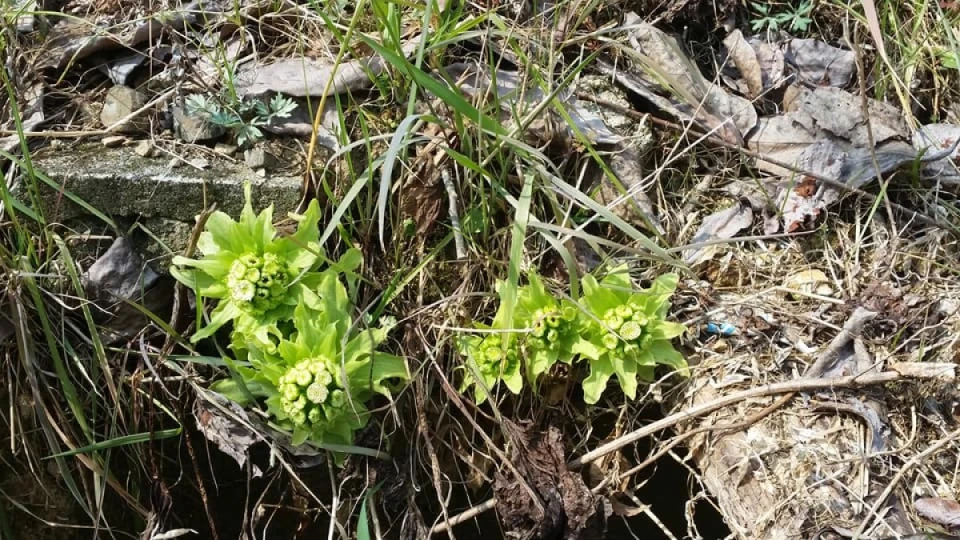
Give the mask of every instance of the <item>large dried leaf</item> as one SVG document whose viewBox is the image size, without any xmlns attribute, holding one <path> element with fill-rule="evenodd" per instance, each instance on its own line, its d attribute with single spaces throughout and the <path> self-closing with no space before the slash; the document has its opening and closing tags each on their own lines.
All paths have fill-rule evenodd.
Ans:
<svg viewBox="0 0 960 540">
<path fill-rule="evenodd" d="M 620 185 L 616 185 L 603 173 L 596 197 L 599 202 L 605 205 L 618 216 L 631 223 L 639 223 L 646 228 L 663 234 L 664 230 L 646 190 L 653 182 L 647 179 L 643 169 L 643 150 L 638 144 L 627 142 L 622 145 L 622 149 L 612 154 L 609 160 L 610 169 L 616 177 Z M 647 185 L 642 184 L 647 180 Z"/>
<path fill-rule="evenodd" d="M 196 23 L 202 13 L 208 21 L 217 14 L 232 8 L 232 4 L 221 0 L 203 1 L 195 0 L 179 8 L 160 13 L 135 25 L 125 25 L 120 28 L 101 26 L 84 19 L 63 19 L 51 29 L 43 49 L 40 53 L 38 67 L 43 68 L 52 68 L 60 72 L 72 64 L 96 54 L 110 51 L 134 49 L 148 41 L 155 45 L 164 34 L 164 30 L 183 31 L 186 26 Z"/>
<path fill-rule="evenodd" d="M 819 40 L 811 39 L 793 39 L 787 43 L 784 53 L 787 63 L 793 67 L 800 82 L 811 84 L 817 86 L 827 85 L 842 88 L 850 84 L 856 71 L 855 54 L 851 51 L 833 47 Z"/>
<path fill-rule="evenodd" d="M 696 120 L 699 124 L 711 130 L 716 129 L 719 135 L 731 143 L 740 144 L 757 123 L 757 113 L 749 100 L 729 94 L 718 85 L 706 79 L 674 38 L 644 22 L 635 13 L 627 13 L 625 23 L 629 29 L 628 38 L 632 47 L 623 51 L 631 61 L 634 80 L 625 83 L 623 75 L 618 76 L 618 81 L 665 111 L 684 121 Z M 661 97 L 664 92 L 670 97 Z"/>
<path fill-rule="evenodd" d="M 960 147 L 955 146 L 960 139 L 960 125 L 952 124 L 932 124 L 921 127 L 914 135 L 913 140 L 914 148 L 919 152 L 923 152 L 926 158 L 933 152 L 944 152 L 952 149 L 949 155 L 937 160 L 925 163 L 923 170 L 924 176 L 934 179 L 938 182 L 946 184 L 960 184 L 960 171 L 957 166 L 957 161 L 960 156 Z"/>
<path fill-rule="evenodd" d="M 288 117 L 283 118 L 275 117 L 261 129 L 279 135 L 287 135 L 301 137 L 309 137 L 313 128 L 313 117 L 310 111 L 314 111 L 319 104 L 318 100 L 313 100 L 312 107 L 308 106 L 306 98 L 294 98 L 297 106 Z M 325 104 L 320 123 L 317 130 L 317 144 L 334 152 L 338 152 L 341 148 L 338 132 L 340 127 L 338 106 L 335 99 L 328 99 Z"/>
<path fill-rule="evenodd" d="M 751 150 L 780 162 L 793 165 L 808 147 L 818 141 L 829 140 L 845 150 L 855 148 L 870 149 L 870 136 L 862 110 L 861 99 L 842 90 L 829 87 L 819 87 L 813 90 L 793 88 L 785 102 L 786 113 L 778 116 L 761 118 L 756 130 L 747 141 Z M 890 105 L 868 98 L 868 115 L 874 143 L 878 145 L 894 139 L 906 139 L 909 131 L 899 112 Z M 758 159 L 758 169 L 774 175 L 790 175 L 791 169 Z"/>
<path fill-rule="evenodd" d="M 83 285 L 89 297 L 95 301 L 98 308 L 94 312 L 98 321 L 102 323 L 102 340 L 109 343 L 130 339 L 137 334 L 149 323 L 149 319 L 131 303 L 140 304 L 142 308 L 164 317 L 170 308 L 172 284 L 169 277 L 162 277 L 151 269 L 135 250 L 133 244 L 128 238 L 122 236 L 117 238 L 108 250 L 90 266 L 83 278 Z"/>
<path fill-rule="evenodd" d="M 733 83 L 738 91 L 752 99 L 756 99 L 771 89 L 779 86 L 783 82 L 784 72 L 784 55 L 779 48 L 755 36 L 748 39 L 738 30 L 734 30 L 725 38 L 723 42 L 738 73 L 740 78 L 728 79 L 728 83 Z"/>
<path fill-rule="evenodd" d="M 747 205 L 739 203 L 731 207 L 716 212 L 705 218 L 701 226 L 690 242 L 691 245 L 701 244 L 712 240 L 732 238 L 744 229 L 752 225 L 754 216 L 752 208 Z M 707 246 L 696 246 L 684 251 L 684 261 L 691 266 L 710 259 L 719 248 L 716 244 Z"/>
<path fill-rule="evenodd" d="M 508 119 L 511 112 L 518 111 L 522 114 L 532 111 L 547 98 L 547 94 L 538 87 L 523 80 L 521 73 L 515 71 L 501 70 L 491 73 L 484 69 L 467 63 L 456 63 L 444 69 L 466 95 L 475 98 L 482 95 L 494 95 L 504 113 L 504 117 Z M 577 99 L 571 91 L 563 89 L 556 97 L 564 111 L 572 121 L 572 125 L 594 144 L 616 144 L 623 138 L 613 132 L 599 115 Z M 575 137 L 573 127 L 566 125 L 565 136 L 572 141 Z M 548 110 L 545 114 L 554 114 Z"/>
<path fill-rule="evenodd" d="M 379 55 L 343 62 L 335 68 L 333 59 L 290 58 L 265 65 L 256 65 L 243 68 L 236 74 L 236 92 L 242 97 L 255 97 L 270 93 L 281 93 L 292 96 L 305 97 L 321 97 L 329 89 L 328 95 L 332 95 L 368 88 L 372 83 L 371 77 L 378 76 L 387 69 L 388 63 Z M 409 56 L 415 51 L 419 44 L 419 40 L 412 40 L 402 47 L 403 54 Z"/>
<path fill-rule="evenodd" d="M 33 85 L 24 92 L 23 99 L 21 103 L 21 108 L 22 126 L 25 131 L 30 131 L 35 130 L 47 120 L 44 112 L 45 90 L 45 86 L 42 82 Z M 12 135 L 0 138 L 0 150 L 11 152 L 22 144 L 18 135 Z M 0 124 L 5 129 L 13 129 L 14 124 L 12 119 L 8 119 L 8 121 Z"/>
<path fill-rule="evenodd" d="M 954 500 L 936 497 L 921 498 L 914 501 L 914 507 L 918 514 L 927 519 L 934 522 L 948 527 L 955 528 L 960 527 L 960 504 Z"/>
</svg>

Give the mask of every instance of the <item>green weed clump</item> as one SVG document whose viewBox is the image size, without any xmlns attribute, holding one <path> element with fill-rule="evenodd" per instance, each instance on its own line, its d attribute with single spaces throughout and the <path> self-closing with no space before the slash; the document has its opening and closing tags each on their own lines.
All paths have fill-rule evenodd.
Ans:
<svg viewBox="0 0 960 540">
<path fill-rule="evenodd" d="M 212 335 L 217 330 L 232 322 L 231 347 L 237 357 L 247 361 L 235 369 L 235 377 L 215 383 L 213 389 L 244 406 L 261 400 L 277 425 L 291 433 L 294 446 L 309 441 L 320 446 L 350 446 L 355 431 L 365 426 L 371 414 L 364 404 L 377 394 L 391 396 L 391 381 L 398 383 L 409 378 L 404 358 L 376 350 L 385 341 L 390 325 L 358 331 L 352 315 L 354 308 L 340 275 L 354 271 L 362 261 L 358 250 L 349 250 L 338 262 L 322 270 L 325 259 L 319 244 L 319 209 L 314 200 L 303 215 L 291 216 L 299 222 L 297 232 L 280 238 L 272 224 L 272 206 L 255 215 L 250 202 L 250 189 L 247 185 L 245 205 L 237 222 L 221 211 L 211 215 L 198 241 L 201 259 L 175 258 L 172 275 L 197 292 L 199 305 L 204 297 L 217 300 L 208 323 L 193 335 L 194 342 Z"/>
<path fill-rule="evenodd" d="M 582 362 L 589 364 L 590 374 L 582 383 L 585 403 L 597 403 L 611 378 L 615 376 L 624 395 L 635 400 L 639 381 L 652 382 L 656 365 L 666 365 L 685 375 L 687 371 L 686 361 L 670 342 L 685 331 L 684 325 L 665 320 L 678 279 L 675 274 L 663 274 L 647 289 L 635 290 L 625 266 L 616 268 L 601 280 L 589 275 L 584 278 L 582 295 L 577 299 L 557 298 L 546 289 L 540 277 L 535 274 L 528 275 L 528 284 L 516 289 L 516 303 L 511 320 L 507 320 L 507 288 L 503 282 L 497 284 L 502 303 L 491 325 L 473 323 L 482 333 L 462 336 L 459 341 L 459 351 L 467 359 L 462 391 L 472 387 L 477 403 L 486 401 L 489 391 L 501 381 L 515 395 L 521 391 L 525 374 L 527 382 L 533 385 L 558 362 L 571 365 Z"/>
</svg>

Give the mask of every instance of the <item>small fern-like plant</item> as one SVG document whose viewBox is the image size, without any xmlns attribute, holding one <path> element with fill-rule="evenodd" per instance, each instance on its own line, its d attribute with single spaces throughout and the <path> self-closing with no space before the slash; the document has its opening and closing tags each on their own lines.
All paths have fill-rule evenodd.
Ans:
<svg viewBox="0 0 960 540">
<path fill-rule="evenodd" d="M 231 132 L 238 146 L 243 148 L 264 138 L 264 133 L 260 128 L 267 125 L 275 118 L 288 118 L 296 108 L 296 103 L 291 98 L 278 94 L 268 102 L 238 98 L 230 99 L 203 94 L 192 94 L 185 99 L 185 106 L 188 114 L 195 115 L 199 113 L 207 115 L 210 123 L 220 126 Z"/>
</svg>

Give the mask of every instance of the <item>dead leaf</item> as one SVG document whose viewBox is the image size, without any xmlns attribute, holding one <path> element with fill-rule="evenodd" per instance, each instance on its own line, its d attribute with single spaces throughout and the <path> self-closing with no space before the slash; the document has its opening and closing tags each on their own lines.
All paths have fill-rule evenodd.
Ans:
<svg viewBox="0 0 960 540">
<path fill-rule="evenodd" d="M 223 452 L 235 460 L 242 470 L 247 460 L 247 452 L 251 446 L 263 440 L 261 436 L 246 426 L 250 424 L 250 419 L 245 411 L 238 404 L 215 393 L 210 392 L 195 401 L 194 414 L 198 428 L 207 440 L 213 443 Z M 262 475 L 262 471 L 255 465 L 251 466 L 253 476 L 258 477 Z M 215 400 L 217 404 L 209 403 L 207 399 Z M 225 413 L 222 409 L 227 409 L 229 414 Z"/>
<path fill-rule="evenodd" d="M 313 100 L 312 106 L 308 106 L 306 98 L 293 98 L 297 106 L 288 117 L 284 118 L 275 117 L 267 124 L 261 127 L 265 131 L 280 135 L 287 135 L 301 137 L 309 137 L 312 131 L 314 118 L 310 115 L 310 111 L 315 111 L 319 100 Z M 338 152 L 341 148 L 340 139 L 337 134 L 340 128 L 339 110 L 335 99 L 327 99 L 317 132 L 317 144 L 334 152 Z"/>
<path fill-rule="evenodd" d="M 944 498 L 934 497 L 928 498 L 921 498 L 914 501 L 914 507 L 918 514 L 927 519 L 934 522 L 951 528 L 960 527 L 960 505 L 957 501 Z"/>
<path fill-rule="evenodd" d="M 23 103 L 21 111 L 22 119 L 22 127 L 24 131 L 30 131 L 35 130 L 46 121 L 46 116 L 44 111 L 45 99 L 45 85 L 42 83 L 37 83 L 24 90 Z M 18 148 L 21 143 L 19 135 L 11 135 L 9 136 L 0 138 L 0 150 L 11 152 Z M 11 119 L 2 126 L 7 129 L 14 127 Z"/>
<path fill-rule="evenodd" d="M 631 12 L 626 15 L 624 25 L 629 29 L 628 38 L 632 47 L 623 50 L 632 65 L 632 72 L 626 75 L 604 63 L 596 64 L 605 72 L 613 75 L 626 87 L 682 121 L 695 120 L 709 130 L 716 129 L 718 134 L 730 143 L 740 144 L 757 123 L 757 113 L 749 100 L 727 93 L 719 85 L 707 80 L 673 37 L 642 21 L 640 17 Z M 669 98 L 662 97 L 660 93 L 668 93 Z"/>
<path fill-rule="evenodd" d="M 851 82 L 856 71 L 855 54 L 851 51 L 834 47 L 815 39 L 792 39 L 785 45 L 784 56 L 786 62 L 794 68 L 799 81 L 816 86 L 823 86 L 827 85 L 840 88 L 848 86 Z"/>
<path fill-rule="evenodd" d="M 543 90 L 522 80 L 520 73 L 515 71 L 499 70 L 492 74 L 485 69 L 467 63 L 457 63 L 444 68 L 448 75 L 466 95 L 473 98 L 493 92 L 506 118 L 518 110 L 522 113 L 529 112 L 541 104 L 548 96 Z M 555 96 L 578 131 L 589 141 L 594 144 L 616 144 L 624 139 L 608 128 L 601 116 L 577 99 L 575 95 L 567 89 Z M 577 138 L 572 127 L 563 122 L 563 134 L 571 142 Z M 549 109 L 544 114 L 554 114 Z"/>
<path fill-rule="evenodd" d="M 858 306 L 844 324 L 842 329 L 804 374 L 805 378 L 825 378 L 865 373 L 878 371 L 883 368 L 883 362 L 878 363 L 873 360 L 872 356 L 867 350 L 862 338 L 864 326 L 878 317 L 878 313 Z"/>
<path fill-rule="evenodd" d="M 742 230 L 752 225 L 754 216 L 752 207 L 739 203 L 731 207 L 716 212 L 705 218 L 701 226 L 689 243 L 695 246 L 684 251 L 684 261 L 691 266 L 710 259 L 720 247 L 716 245 L 704 246 L 695 245 L 717 239 L 725 239 L 732 238 Z"/>
<path fill-rule="evenodd" d="M 562 538 L 566 540 L 604 539 L 606 515 L 598 498 L 590 492 L 580 475 L 566 470 L 562 433 L 552 425 L 546 431 L 531 424 L 517 426 L 505 420 L 504 428 L 509 431 L 513 445 L 510 460 L 525 478 L 518 479 L 505 468 L 495 474 L 494 489 L 499 517 L 508 536 L 518 535 L 530 538 Z M 531 500 L 525 485 L 533 489 L 539 498 L 543 511 Z"/>
<path fill-rule="evenodd" d="M 255 97 L 270 93 L 279 93 L 300 97 L 321 97 L 329 86 L 329 96 L 368 88 L 372 83 L 371 76 L 376 76 L 387 70 L 388 64 L 380 55 L 365 58 L 342 62 L 334 71 L 334 61 L 329 59 L 293 58 L 285 59 L 266 65 L 257 65 L 241 68 L 236 75 L 236 91 L 240 97 Z M 402 53 L 407 56 L 412 55 L 419 45 L 419 40 L 413 39 L 402 46 Z"/>
<path fill-rule="evenodd" d="M 741 93 L 752 99 L 756 99 L 772 88 L 778 87 L 783 82 L 784 62 L 784 55 L 782 51 L 773 45 L 754 36 L 748 39 L 738 30 L 734 30 L 724 40 L 724 44 L 743 82 L 738 88 Z"/>
<path fill-rule="evenodd" d="M 819 141 L 831 141 L 844 151 L 854 148 L 870 149 L 870 138 L 862 111 L 860 98 L 836 88 L 822 87 L 811 90 L 795 88 L 792 96 L 786 104 L 786 114 L 761 118 L 755 131 L 749 139 L 748 145 L 751 150 L 782 163 L 795 164 L 803 152 L 811 145 Z M 899 112 L 890 105 L 874 100 L 867 100 L 874 143 L 878 145 L 888 141 L 907 138 L 909 131 Z M 792 171 L 784 167 L 758 159 L 757 168 L 772 175 L 789 176 Z"/>
<path fill-rule="evenodd" d="M 960 125 L 952 124 L 932 124 L 920 127 L 913 137 L 913 147 L 919 152 L 923 152 L 925 156 L 936 151 L 944 151 L 951 148 L 960 138 Z M 954 149 L 950 155 L 938 160 L 925 163 L 922 172 L 925 177 L 947 184 L 960 184 L 960 171 L 957 166 L 957 161 L 960 157 L 960 146 Z"/>
<path fill-rule="evenodd" d="M 830 281 L 826 274 L 820 270 L 814 269 L 812 270 L 806 270 L 790 275 L 785 282 L 785 286 L 789 289 L 809 294 L 816 294 L 824 296 L 831 296 L 833 291 L 830 285 Z"/>
<path fill-rule="evenodd" d="M 653 204 L 642 183 L 646 178 L 642 164 L 641 144 L 626 142 L 623 149 L 612 154 L 609 161 L 609 167 L 623 188 L 623 190 L 600 171 L 600 186 L 596 196 L 597 201 L 607 206 L 613 213 L 629 222 L 641 224 L 644 228 L 651 229 L 662 234 L 664 230 L 654 209 Z"/>
<path fill-rule="evenodd" d="M 107 344 L 129 339 L 137 334 L 149 323 L 149 319 L 131 303 L 141 304 L 142 308 L 161 316 L 165 316 L 172 299 L 172 283 L 170 277 L 162 277 L 151 269 L 135 250 L 132 243 L 128 238 L 122 236 L 117 238 L 111 246 L 86 272 L 83 279 L 84 289 L 99 309 L 93 311 L 103 330 L 102 338 Z"/>
<path fill-rule="evenodd" d="M 225 72 L 224 66 L 239 65 L 241 56 L 251 45 L 249 40 L 236 36 L 222 41 L 210 49 L 219 51 L 215 55 L 196 52 L 188 53 L 195 59 L 194 72 L 202 84 L 208 87 L 215 87 L 224 82 L 222 78 Z"/>
<path fill-rule="evenodd" d="M 39 68 L 51 68 L 58 72 L 63 72 L 67 67 L 96 54 L 112 51 L 136 49 L 145 43 L 157 44 L 161 36 L 165 35 L 164 30 L 182 31 L 186 26 L 197 22 L 201 12 L 207 22 L 211 22 L 212 18 L 228 9 L 232 9 L 233 4 L 222 0 L 195 0 L 175 9 L 160 12 L 136 25 L 122 25 L 120 29 L 98 25 L 91 21 L 75 18 L 64 19 L 54 26 L 50 32 L 39 57 Z"/>
</svg>

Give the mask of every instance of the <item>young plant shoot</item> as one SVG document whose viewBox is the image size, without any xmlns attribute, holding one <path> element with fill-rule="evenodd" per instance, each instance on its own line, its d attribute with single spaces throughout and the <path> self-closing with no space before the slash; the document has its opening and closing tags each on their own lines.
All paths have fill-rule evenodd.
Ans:
<svg viewBox="0 0 960 540">
<path fill-rule="evenodd" d="M 408 378 L 405 359 L 376 350 L 386 339 L 389 326 L 358 331 L 352 317 L 353 307 L 339 273 L 352 272 L 362 262 L 358 251 L 352 249 L 326 271 L 318 270 L 324 260 L 319 243 L 317 201 L 312 201 L 304 215 L 292 215 L 299 225 L 295 233 L 279 238 L 272 223 L 272 206 L 255 215 L 251 205 L 249 184 L 245 189 L 246 202 L 238 222 L 221 212 L 212 213 L 197 244 L 203 256 L 199 259 L 174 258 L 173 276 L 196 291 L 199 297 L 218 300 L 208 323 L 191 338 L 195 342 L 209 336 L 231 322 L 231 347 L 248 361 L 248 366 L 236 368 L 235 377 L 214 383 L 213 388 L 242 405 L 252 405 L 252 399 L 261 400 L 277 426 L 291 432 L 294 446 L 309 441 L 320 446 L 344 447 L 352 443 L 355 430 L 365 427 L 370 415 L 365 403 L 378 394 L 390 397 L 389 381 L 402 382 Z"/>
<path fill-rule="evenodd" d="M 679 279 L 673 274 L 659 276 L 648 290 L 634 290 L 625 266 L 620 266 L 599 281 L 592 275 L 583 279 L 583 295 L 575 302 L 567 298 L 558 299 L 547 290 L 541 278 L 535 274 L 529 274 L 528 284 L 519 288 L 512 321 L 506 321 L 503 309 L 503 283 L 498 284 L 502 305 L 490 326 L 474 323 L 475 327 L 488 332 L 466 336 L 460 339 L 460 351 L 467 361 L 462 389 L 474 386 L 474 394 L 478 404 L 486 400 L 488 392 L 501 381 L 516 395 L 523 388 L 523 372 L 531 386 L 558 362 L 569 364 L 584 362 L 589 364 L 590 374 L 582 383 L 585 403 L 592 404 L 598 401 L 611 377 L 615 376 L 624 394 L 635 400 L 639 381 L 651 382 L 657 365 L 666 365 L 685 375 L 687 368 L 684 358 L 670 343 L 685 331 L 684 325 L 665 320 L 671 297 Z M 503 330 L 493 334 L 488 330 Z"/>
</svg>

